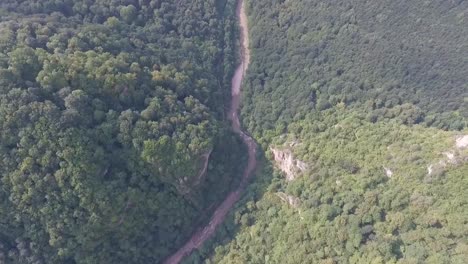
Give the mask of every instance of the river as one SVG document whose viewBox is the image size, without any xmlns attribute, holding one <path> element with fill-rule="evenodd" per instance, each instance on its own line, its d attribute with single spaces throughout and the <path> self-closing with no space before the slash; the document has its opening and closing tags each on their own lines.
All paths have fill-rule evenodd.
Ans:
<svg viewBox="0 0 468 264">
<path fill-rule="evenodd" d="M 256 166 L 256 155 L 257 145 L 253 139 L 241 129 L 238 112 L 241 98 L 241 85 L 250 62 L 249 38 L 247 18 L 245 11 L 245 7 L 244 0 L 237 0 L 236 15 L 239 23 L 240 33 L 240 54 L 241 60 L 236 70 L 231 82 L 231 103 L 228 115 L 233 131 L 239 135 L 248 148 L 248 163 L 243 173 L 240 185 L 226 197 L 224 201 L 219 205 L 213 214 L 208 224 L 193 234 L 190 240 L 185 243 L 178 251 L 164 261 L 165 264 L 178 264 L 185 256 L 189 255 L 192 251 L 201 247 L 205 241 L 211 237 L 215 232 L 217 227 L 223 222 L 229 211 L 240 198 Z"/>
</svg>

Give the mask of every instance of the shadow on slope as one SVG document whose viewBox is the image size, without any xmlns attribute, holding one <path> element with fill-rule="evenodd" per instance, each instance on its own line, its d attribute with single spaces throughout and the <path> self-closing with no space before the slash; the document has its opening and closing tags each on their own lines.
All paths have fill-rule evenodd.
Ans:
<svg viewBox="0 0 468 264">
<path fill-rule="evenodd" d="M 237 202 L 235 206 L 227 216 L 222 226 L 220 226 L 213 237 L 199 250 L 194 251 L 192 254 L 184 259 L 183 264 L 202 263 L 208 261 L 215 251 L 222 248 L 231 242 L 241 230 L 241 226 L 249 225 L 254 223 L 255 219 L 249 217 L 244 213 L 248 210 L 268 192 L 268 187 L 272 185 L 273 177 L 273 164 L 265 156 L 265 152 L 259 149 L 258 157 L 258 165 L 254 175 L 251 178 L 250 183 L 244 192 L 244 194 L 241 199 Z"/>
</svg>

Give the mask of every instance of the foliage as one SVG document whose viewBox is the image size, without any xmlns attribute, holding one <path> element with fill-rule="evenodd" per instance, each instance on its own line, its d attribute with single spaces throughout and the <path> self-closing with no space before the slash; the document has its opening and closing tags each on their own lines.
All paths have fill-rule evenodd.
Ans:
<svg viewBox="0 0 468 264">
<path fill-rule="evenodd" d="M 468 42 L 465 10 L 468 4 L 463 1 L 417 4 L 405 0 L 353 1 L 332 0 L 325 3 L 321 1 L 247 1 L 248 6 L 250 34 L 250 46 L 253 57 L 243 94 L 244 98 L 243 119 L 246 126 L 260 138 L 268 137 L 266 131 L 275 130 L 278 125 L 304 118 L 306 113 L 324 110 L 341 103 L 367 113 L 371 122 L 396 118 L 405 124 L 419 123 L 450 130 L 459 130 L 467 126 L 468 110 L 467 98 L 468 82 L 466 73 L 468 50 L 464 44 Z"/>
<path fill-rule="evenodd" d="M 273 173 L 266 168 L 256 177 L 260 177 L 254 185 L 270 182 L 262 195 L 258 195 L 258 190 L 253 185 L 251 190 L 257 192 L 236 209 L 231 216 L 234 225 L 238 225 L 238 233 L 219 235 L 217 239 L 226 244 L 214 245 L 213 255 L 208 251 L 198 257 L 208 263 L 464 263 L 468 255 L 466 240 L 466 223 L 461 219 L 466 219 L 468 210 L 466 187 L 468 183 L 466 176 L 468 169 L 468 150 L 457 150 L 454 145 L 457 134 L 420 126 L 409 127 L 393 122 L 369 123 L 364 116 L 335 108 L 319 114 L 312 121 L 306 120 L 290 124 L 288 136 L 276 138 L 274 144 L 288 149 L 293 141 L 295 158 L 308 162 L 310 168 L 296 180 L 288 183 L 280 173 Z M 292 206 L 279 198 L 277 193 L 285 193 L 300 200 L 300 206 Z M 428 172 L 428 166 L 446 162 L 442 172 Z M 446 151 L 454 153 L 457 162 L 447 162 Z M 387 169 L 393 171 L 390 176 L 385 173 Z"/>
<path fill-rule="evenodd" d="M 468 214 L 467 194 L 468 150 L 455 148 L 455 138 L 467 133 L 467 77 L 465 73 L 467 48 L 466 1 L 416 3 L 409 1 L 338 1 L 247 1 L 252 59 L 243 92 L 243 123 L 262 145 L 267 157 L 243 200 L 239 203 L 215 238 L 187 259 L 187 263 L 464 263 L 468 257 L 466 218 Z M 296 159 L 303 161 L 309 166 L 296 180 L 288 182 L 276 166 L 269 147 L 290 150 Z M 283 197 L 291 197 L 293 204 Z"/>
<path fill-rule="evenodd" d="M 55 0 L 39 1 L 7 1 L 0 2 L 0 212 L 0 263 L 157 263 L 183 242 L 212 207 L 214 201 L 220 200 L 235 182 L 232 174 L 239 173 L 236 166 L 225 165 L 227 160 L 242 163 L 240 155 L 244 150 L 227 129 L 223 120 L 226 90 L 233 65 L 233 5 L 224 1 L 120 1 Z M 201 157 L 211 152 L 217 157 L 210 160 L 206 178 L 198 177 L 203 165 Z M 189 192 L 181 192 L 181 184 L 190 185 Z M 216 185 L 225 186 L 212 191 Z"/>
</svg>

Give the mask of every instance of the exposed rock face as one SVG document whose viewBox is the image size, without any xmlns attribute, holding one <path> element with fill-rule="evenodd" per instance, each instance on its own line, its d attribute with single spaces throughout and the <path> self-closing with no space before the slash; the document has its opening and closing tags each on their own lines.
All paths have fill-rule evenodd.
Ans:
<svg viewBox="0 0 468 264">
<path fill-rule="evenodd" d="M 385 172 L 387 177 L 390 178 L 393 176 L 393 171 L 390 169 L 386 167 L 384 167 Z"/>
<path fill-rule="evenodd" d="M 282 201 L 288 203 L 291 207 L 295 208 L 297 208 L 299 207 L 301 202 L 299 198 L 282 192 L 275 193 Z"/>
<path fill-rule="evenodd" d="M 290 150 L 286 149 L 287 150 L 282 150 L 271 148 L 276 164 L 281 171 L 285 173 L 287 181 L 291 181 L 295 179 L 300 173 L 304 172 L 307 168 L 307 164 L 302 161 L 295 159 L 292 154 Z"/>
<path fill-rule="evenodd" d="M 428 176 L 432 175 L 434 172 L 444 170 L 449 165 L 458 166 L 468 162 L 468 156 L 465 149 L 468 149 L 468 135 L 458 137 L 455 141 L 455 145 L 453 148 L 446 151 L 441 154 L 446 157 L 441 159 L 436 163 L 430 164 L 427 168 Z"/>
<path fill-rule="evenodd" d="M 467 148 L 468 148 L 468 135 L 466 135 L 459 137 L 456 141 L 456 147 L 460 149 Z"/>
<path fill-rule="evenodd" d="M 177 187 L 178 190 L 181 194 L 186 195 L 190 193 L 193 189 L 201 183 L 203 179 L 206 175 L 207 170 L 209 161 L 212 152 L 212 148 L 209 151 L 204 154 L 200 157 L 200 162 L 202 165 L 197 175 L 193 177 L 183 177 L 185 178 L 179 180 L 179 183 Z"/>
<path fill-rule="evenodd" d="M 430 164 L 432 165 L 430 165 L 427 167 L 428 175 L 431 175 L 433 172 L 434 171 L 433 168 L 434 165 Z"/>
<path fill-rule="evenodd" d="M 200 171 L 195 180 L 195 185 L 199 185 L 200 183 L 206 175 L 207 170 L 210 156 L 211 156 L 212 150 L 212 149 L 207 152 L 208 153 L 203 154 L 201 158 L 202 160 L 203 165 Z"/>
<path fill-rule="evenodd" d="M 454 153 L 452 151 L 441 153 L 447 157 L 447 160 L 449 163 L 456 164 L 457 160 L 456 162 L 456 157 Z"/>
</svg>

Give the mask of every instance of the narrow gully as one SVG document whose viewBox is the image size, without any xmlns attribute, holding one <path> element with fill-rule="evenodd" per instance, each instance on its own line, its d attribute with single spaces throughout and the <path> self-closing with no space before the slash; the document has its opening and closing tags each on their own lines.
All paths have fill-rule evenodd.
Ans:
<svg viewBox="0 0 468 264">
<path fill-rule="evenodd" d="M 241 129 L 238 112 L 241 98 L 241 85 L 249 65 L 250 61 L 248 26 L 244 0 L 237 0 L 236 15 L 238 19 L 240 30 L 240 49 L 241 61 L 236 70 L 231 83 L 231 106 L 228 115 L 233 131 L 239 135 L 248 148 L 248 163 L 243 173 L 241 182 L 237 188 L 228 195 L 215 211 L 207 225 L 193 234 L 189 241 L 171 256 L 164 261 L 165 264 L 177 264 L 181 262 L 183 258 L 190 254 L 193 250 L 198 249 L 203 245 L 203 243 L 213 235 L 217 227 L 223 222 L 229 211 L 240 198 L 242 193 L 246 187 L 249 179 L 253 172 L 256 166 L 256 155 L 257 145 L 253 139 Z"/>
</svg>

